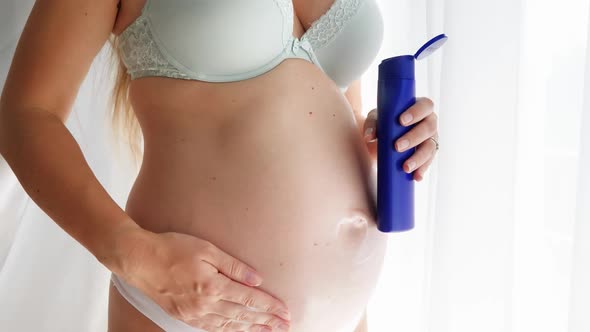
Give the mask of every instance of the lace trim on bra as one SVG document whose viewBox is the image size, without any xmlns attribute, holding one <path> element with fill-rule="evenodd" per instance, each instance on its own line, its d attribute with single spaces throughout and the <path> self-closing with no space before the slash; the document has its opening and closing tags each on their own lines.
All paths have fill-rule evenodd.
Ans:
<svg viewBox="0 0 590 332">
<path fill-rule="evenodd" d="M 119 37 L 122 59 L 132 79 L 144 76 L 163 76 L 191 80 L 190 76 L 182 72 L 167 59 L 162 53 L 155 42 L 154 37 L 149 26 L 149 20 L 142 11 L 140 16 L 124 30 Z M 302 43 L 306 38 L 312 47 L 312 58 L 319 65 L 313 51 L 324 47 L 334 39 L 350 19 L 354 17 L 364 0 L 335 0 L 331 7 L 314 22 L 301 38 Z M 283 27 L 284 41 L 293 38 L 292 32 L 294 13 L 292 0 L 275 0 L 286 21 Z"/>
<path fill-rule="evenodd" d="M 307 31 L 306 36 L 314 48 L 318 49 L 323 47 L 330 43 L 342 30 L 349 20 L 355 16 L 361 4 L 361 0 L 352 0 L 348 1 L 342 0 L 335 0 L 334 5 L 313 24 Z"/>
<path fill-rule="evenodd" d="M 148 20 L 142 12 L 142 15 L 125 30 L 120 36 L 120 41 L 119 46 L 121 49 L 122 59 L 132 79 L 143 76 L 164 76 L 183 79 L 191 79 L 189 76 L 180 71 L 166 59 L 154 41 L 154 37 L 148 25 Z"/>
<path fill-rule="evenodd" d="M 329 44 L 342 30 L 349 20 L 355 16 L 364 0 L 335 0 L 330 8 L 315 21 L 311 25 L 300 39 L 308 39 L 313 48 L 317 50 Z M 294 17 L 294 13 L 292 0 L 275 0 L 287 21 L 288 30 L 292 29 Z"/>
</svg>

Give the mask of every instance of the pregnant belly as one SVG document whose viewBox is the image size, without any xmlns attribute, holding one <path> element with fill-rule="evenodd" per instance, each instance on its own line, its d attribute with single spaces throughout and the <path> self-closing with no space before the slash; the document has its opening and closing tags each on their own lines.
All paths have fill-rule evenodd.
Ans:
<svg viewBox="0 0 590 332">
<path fill-rule="evenodd" d="M 296 332 L 353 331 L 375 287 L 380 271 L 386 245 L 386 235 L 377 230 L 373 180 L 368 154 L 356 127 L 351 110 L 343 96 L 333 89 L 322 91 L 322 84 L 315 86 L 317 94 L 310 96 L 310 89 L 291 89 L 288 97 L 279 99 L 267 98 L 264 102 L 241 108 L 239 115 L 211 126 L 211 132 L 195 130 L 184 132 L 180 129 L 172 135 L 146 135 L 145 152 L 142 168 L 129 196 L 126 211 L 141 226 L 156 232 L 172 231 L 190 234 L 208 240 L 224 251 L 255 268 L 264 278 L 261 289 L 283 300 L 291 310 L 292 330 Z"/>
</svg>

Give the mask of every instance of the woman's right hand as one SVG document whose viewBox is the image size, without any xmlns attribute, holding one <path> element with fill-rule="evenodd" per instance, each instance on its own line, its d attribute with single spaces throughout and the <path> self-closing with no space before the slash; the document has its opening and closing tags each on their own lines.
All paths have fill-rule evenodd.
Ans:
<svg viewBox="0 0 590 332">
<path fill-rule="evenodd" d="M 259 276 L 254 269 L 224 252 L 208 241 L 190 235 L 172 232 L 162 233 L 153 233 L 140 228 L 125 236 L 127 249 L 122 260 L 123 271 L 120 277 L 143 292 L 165 310 L 169 315 L 194 327 L 203 329 L 209 332 L 228 331 L 289 331 L 289 312 L 287 306 L 280 300 L 252 286 L 259 286 L 259 282 L 249 280 L 250 276 Z M 282 323 L 287 325 L 281 330 Z"/>
</svg>

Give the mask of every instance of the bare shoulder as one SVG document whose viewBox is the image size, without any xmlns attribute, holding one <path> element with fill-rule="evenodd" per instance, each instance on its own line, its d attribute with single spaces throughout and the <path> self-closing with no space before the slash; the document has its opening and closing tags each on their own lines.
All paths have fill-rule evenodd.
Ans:
<svg viewBox="0 0 590 332">
<path fill-rule="evenodd" d="M 118 0 L 37 0 L 34 5 L 25 25 L 17 46 L 0 99 L 3 112 L 25 108 L 40 108 L 50 111 L 65 121 L 80 86 L 97 54 L 107 41 L 112 31 L 118 10 Z"/>
</svg>

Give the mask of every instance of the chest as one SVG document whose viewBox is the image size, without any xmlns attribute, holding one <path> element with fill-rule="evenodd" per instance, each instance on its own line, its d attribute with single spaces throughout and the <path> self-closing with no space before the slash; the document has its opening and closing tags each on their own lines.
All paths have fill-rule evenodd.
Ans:
<svg viewBox="0 0 590 332">
<path fill-rule="evenodd" d="M 340 88 L 344 88 L 363 73 L 374 58 L 381 45 L 383 24 L 376 0 L 209 0 L 146 0 L 141 16 L 120 34 L 123 59 L 133 77 L 152 75 L 215 81 L 228 81 L 246 79 L 266 72 L 288 57 L 299 57 L 307 59 L 320 67 Z"/>
<path fill-rule="evenodd" d="M 293 5 L 295 22 L 299 29 L 300 29 L 304 32 L 311 27 L 313 22 L 319 20 L 322 15 L 329 11 L 330 8 L 335 5 L 336 0 L 292 0 Z"/>
</svg>

